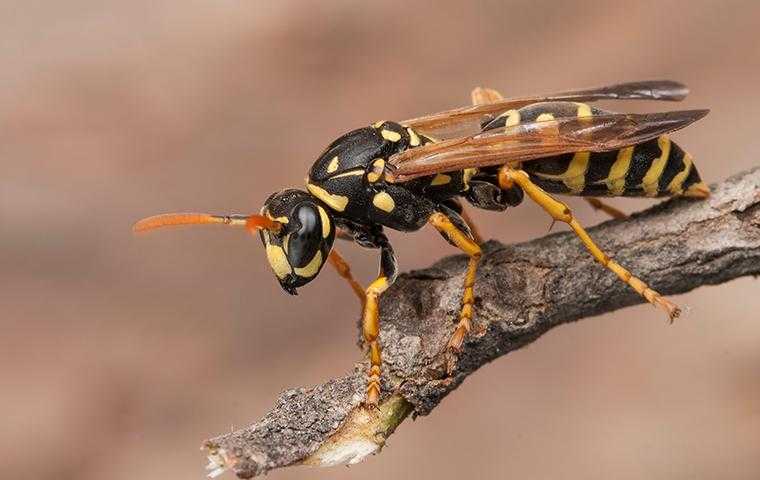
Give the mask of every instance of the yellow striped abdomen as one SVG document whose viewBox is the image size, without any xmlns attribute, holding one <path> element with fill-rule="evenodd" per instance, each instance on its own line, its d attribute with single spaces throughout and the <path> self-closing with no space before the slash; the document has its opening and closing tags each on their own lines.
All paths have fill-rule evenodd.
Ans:
<svg viewBox="0 0 760 480">
<path fill-rule="evenodd" d="M 588 153 L 588 167 L 581 173 L 577 167 L 578 153 L 545 158 L 523 163 L 523 167 L 534 182 L 549 192 L 573 195 L 592 196 L 614 196 L 655 197 L 683 195 L 697 197 L 707 196 L 707 188 L 702 181 L 690 155 L 684 151 L 666 136 L 661 137 L 627 148 L 610 152 Z"/>
<path fill-rule="evenodd" d="M 710 192 L 702 181 L 690 155 L 670 140 L 668 136 L 664 135 L 655 139 L 619 150 L 607 152 L 579 152 L 523 162 L 523 168 L 530 176 L 532 181 L 548 192 L 572 195 L 603 196 L 628 196 L 657 197 L 682 195 L 696 197 L 706 197 Z M 537 121 L 550 121 L 555 118 L 570 117 L 585 117 L 607 113 L 582 103 L 568 102 L 541 102 L 508 112 L 486 125 L 483 130 L 506 128 L 516 124 Z"/>
</svg>

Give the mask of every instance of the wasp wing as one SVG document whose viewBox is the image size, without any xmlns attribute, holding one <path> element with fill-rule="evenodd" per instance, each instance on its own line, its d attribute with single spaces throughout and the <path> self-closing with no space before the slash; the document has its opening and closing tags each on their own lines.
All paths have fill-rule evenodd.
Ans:
<svg viewBox="0 0 760 480">
<path fill-rule="evenodd" d="M 530 122 L 496 130 L 487 131 L 471 136 L 432 143 L 393 155 L 388 160 L 388 181 L 397 183 L 432 174 L 466 169 L 524 162 L 544 157 L 581 151 L 597 152 L 614 150 L 643 142 L 682 128 L 705 116 L 710 110 L 689 110 L 644 114 L 605 114 L 586 117 L 565 117 L 539 122 Z"/>
<path fill-rule="evenodd" d="M 536 102 L 563 101 L 591 102 L 601 100 L 625 100 L 630 99 L 676 101 L 683 100 L 688 93 L 688 88 L 680 83 L 668 80 L 656 80 L 624 83 L 594 88 L 509 99 L 487 104 L 463 107 L 408 120 L 400 123 L 413 128 L 424 135 L 441 140 L 472 135 L 480 131 L 482 124 L 511 109 L 517 109 Z"/>
</svg>

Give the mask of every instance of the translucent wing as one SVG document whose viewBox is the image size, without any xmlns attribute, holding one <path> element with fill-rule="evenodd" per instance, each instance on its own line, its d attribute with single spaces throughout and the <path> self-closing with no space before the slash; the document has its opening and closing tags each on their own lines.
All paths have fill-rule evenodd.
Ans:
<svg viewBox="0 0 760 480">
<path fill-rule="evenodd" d="M 681 83 L 666 80 L 624 83 L 588 89 L 510 99 L 488 104 L 464 107 L 412 119 L 400 122 L 428 136 L 441 140 L 472 135 L 479 132 L 483 123 L 510 109 L 517 109 L 532 103 L 551 101 L 566 101 L 589 102 L 601 100 L 620 100 L 633 99 L 675 101 L 683 100 L 688 93 L 688 88 Z"/>
<path fill-rule="evenodd" d="M 691 110 L 644 114 L 605 114 L 586 117 L 564 117 L 546 121 L 525 123 L 496 130 L 491 130 L 467 137 L 447 140 L 410 149 L 390 157 L 387 163 L 389 168 L 387 179 L 392 182 L 403 182 L 422 176 L 468 168 L 518 163 L 544 157 L 581 151 L 608 151 L 647 141 L 660 135 L 683 128 L 707 114 L 709 110 Z"/>
</svg>

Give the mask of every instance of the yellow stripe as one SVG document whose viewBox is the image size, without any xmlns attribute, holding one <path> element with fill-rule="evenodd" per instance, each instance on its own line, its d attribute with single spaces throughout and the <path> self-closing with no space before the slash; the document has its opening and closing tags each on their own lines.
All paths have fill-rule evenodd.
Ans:
<svg viewBox="0 0 760 480">
<path fill-rule="evenodd" d="M 683 192 L 683 183 L 686 179 L 690 173 L 693 163 L 691 155 L 685 153 L 683 158 L 684 168 L 672 179 L 667 188 L 670 193 L 674 195 L 681 195 Z"/>
<path fill-rule="evenodd" d="M 462 180 L 464 185 L 464 190 L 469 190 L 469 183 L 472 177 L 476 175 L 478 173 L 478 169 L 476 168 L 469 168 L 463 170 L 463 176 Z"/>
<path fill-rule="evenodd" d="M 605 182 L 609 191 L 613 195 L 622 195 L 625 189 L 625 178 L 628 172 L 632 158 L 634 146 L 619 149 L 615 163 L 612 166 Z"/>
<path fill-rule="evenodd" d="M 305 278 L 311 278 L 317 274 L 322 264 L 322 253 L 318 250 L 310 262 L 306 266 L 302 267 L 295 267 L 294 272 L 298 275 Z"/>
<path fill-rule="evenodd" d="M 327 213 L 324 208 L 318 205 L 318 210 L 320 215 L 322 226 L 322 238 L 326 238 L 330 235 L 331 229 L 331 224 L 330 219 Z"/>
<path fill-rule="evenodd" d="M 433 179 L 430 184 L 432 186 L 436 186 L 443 185 L 447 184 L 451 182 L 451 176 L 443 174 L 436 174 L 436 175 Z"/>
<path fill-rule="evenodd" d="M 708 185 L 705 182 L 701 181 L 700 182 L 693 184 L 687 188 L 683 195 L 687 197 L 698 198 L 706 198 L 710 196 L 710 190 Z"/>
<path fill-rule="evenodd" d="M 642 187 L 647 196 L 656 196 L 658 192 L 658 182 L 668 161 L 670 152 L 670 141 L 669 137 L 665 135 L 661 135 L 658 139 L 658 145 L 661 151 L 661 155 L 653 161 L 644 177 L 642 181 Z"/>
<path fill-rule="evenodd" d="M 409 135 L 410 139 L 410 146 L 415 147 L 420 145 L 420 138 L 412 128 L 407 128 L 407 131 Z"/>
<path fill-rule="evenodd" d="M 335 172 L 338 168 L 339 164 L 339 160 L 337 155 L 335 156 L 334 156 L 330 162 L 327 167 L 327 173 L 331 173 Z"/>
<path fill-rule="evenodd" d="M 265 240 L 266 247 L 265 248 L 267 257 L 271 267 L 277 277 L 281 279 L 285 278 L 289 274 L 291 273 L 291 267 L 288 261 L 285 253 L 282 247 L 273 245 L 268 242 L 268 240 Z"/>
<path fill-rule="evenodd" d="M 350 170 L 340 174 L 331 177 L 329 178 L 334 179 L 341 178 L 351 176 L 361 176 L 365 173 L 363 169 L 359 169 L 357 170 Z"/>
<path fill-rule="evenodd" d="M 540 128 L 549 128 L 552 130 L 552 134 L 557 134 L 559 127 L 554 115 L 551 113 L 542 113 L 536 118 L 535 122 L 540 123 L 545 123 Z"/>
<path fill-rule="evenodd" d="M 579 193 L 585 188 L 585 175 L 588 167 L 590 156 L 590 152 L 576 152 L 571 160 L 565 172 L 561 174 L 551 174 L 539 172 L 533 172 L 531 175 L 548 180 L 563 182 L 568 189 L 573 193 Z"/>
<path fill-rule="evenodd" d="M 574 155 L 566 171 L 563 175 L 563 183 L 574 193 L 579 193 L 584 189 L 585 183 L 585 175 L 587 171 L 590 157 L 590 152 L 577 152 Z"/>
<path fill-rule="evenodd" d="M 307 183 L 307 188 L 310 193 L 338 212 L 344 211 L 349 201 L 348 197 L 339 195 L 332 194 L 320 187 L 310 183 Z"/>
<path fill-rule="evenodd" d="M 520 118 L 520 111 L 512 109 L 514 110 L 509 110 L 502 115 L 506 116 L 505 125 L 505 129 L 520 124 L 521 119 Z"/>
<path fill-rule="evenodd" d="M 543 113 L 539 115 L 538 116 L 535 121 L 537 122 L 541 122 L 550 121 L 555 119 L 554 115 L 550 113 Z"/>
<path fill-rule="evenodd" d="M 577 117 L 581 118 L 585 117 L 589 117 L 593 116 L 593 113 L 590 106 L 584 103 L 576 103 L 577 107 L 578 107 L 577 112 Z"/>
</svg>

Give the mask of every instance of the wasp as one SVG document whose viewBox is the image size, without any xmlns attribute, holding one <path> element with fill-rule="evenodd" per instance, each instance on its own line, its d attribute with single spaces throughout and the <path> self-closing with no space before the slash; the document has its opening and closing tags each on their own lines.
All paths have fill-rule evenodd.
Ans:
<svg viewBox="0 0 760 480">
<path fill-rule="evenodd" d="M 596 261 L 611 271 L 653 305 L 664 310 L 671 322 L 681 310 L 606 254 L 590 237 L 566 204 L 555 198 L 554 194 L 586 197 L 593 205 L 619 217 L 623 215 L 596 197 L 708 197 L 709 189 L 701 179 L 691 156 L 667 136 L 703 117 L 709 110 L 689 110 L 642 114 L 615 113 L 589 106 L 590 101 L 634 99 L 680 101 L 689 93 L 684 85 L 671 81 L 643 81 L 545 95 L 505 99 L 495 90 L 477 87 L 472 93 L 473 105 L 400 122 L 382 121 L 348 132 L 330 144 L 311 166 L 304 190 L 286 189 L 270 195 L 257 215 L 217 215 L 193 213 L 174 213 L 149 217 L 134 224 L 135 232 L 173 225 L 222 224 L 244 227 L 261 238 L 268 262 L 281 287 L 290 295 L 316 278 L 325 263 L 330 263 L 355 291 L 362 304 L 362 335 L 368 350 L 369 366 L 365 405 L 376 406 L 380 400 L 381 355 L 378 299 L 397 278 L 397 260 L 384 228 L 412 233 L 429 224 L 440 232 L 446 241 L 470 256 L 464 276 L 460 311 L 446 349 L 456 356 L 471 329 L 474 312 L 476 270 L 481 256 L 480 237 L 462 207 L 462 199 L 479 209 L 502 211 L 520 204 L 526 196 L 539 205 L 554 221 L 567 223 Z M 355 280 L 347 263 L 333 246 L 336 236 L 379 251 L 379 274 L 365 289 Z"/>
</svg>

